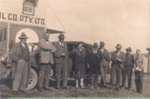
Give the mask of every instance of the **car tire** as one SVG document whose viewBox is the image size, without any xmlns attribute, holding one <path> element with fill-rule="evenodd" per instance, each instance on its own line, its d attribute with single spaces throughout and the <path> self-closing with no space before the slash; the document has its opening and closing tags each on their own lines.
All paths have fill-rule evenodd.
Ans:
<svg viewBox="0 0 150 99">
<path fill-rule="evenodd" d="M 28 84 L 26 90 L 31 90 L 36 87 L 36 86 L 38 82 L 38 75 L 36 71 L 32 68 L 31 67 L 30 76 L 29 74 Z"/>
</svg>

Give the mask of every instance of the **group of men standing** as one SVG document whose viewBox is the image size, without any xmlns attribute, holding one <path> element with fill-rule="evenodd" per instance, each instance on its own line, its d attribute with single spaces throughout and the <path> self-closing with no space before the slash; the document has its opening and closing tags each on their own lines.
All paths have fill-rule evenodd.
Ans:
<svg viewBox="0 0 150 99">
<path fill-rule="evenodd" d="M 106 75 L 108 71 L 108 68 L 111 67 L 110 80 L 110 83 L 113 87 L 114 85 L 117 91 L 118 91 L 122 88 L 126 88 L 129 90 L 131 90 L 133 71 L 135 71 L 135 83 L 137 92 L 142 93 L 143 85 L 143 55 L 142 57 L 140 49 L 136 50 L 136 54 L 135 57 L 131 54 L 132 50 L 131 47 L 129 47 L 126 49 L 126 53 L 125 53 L 121 51 L 122 47 L 121 44 L 117 44 L 116 47 L 116 51 L 115 51 L 111 53 L 106 49 L 105 48 L 105 44 L 102 40 L 102 42 L 100 42 L 100 46 L 99 48 L 97 43 L 94 43 L 92 51 L 87 55 L 87 62 L 90 68 L 92 77 L 91 81 L 92 89 L 94 85 L 97 89 L 97 83 L 95 83 L 99 80 L 96 80 L 99 74 L 100 76 L 101 74 L 101 83 L 102 87 L 107 88 L 106 79 Z M 128 80 L 128 87 L 125 87 L 126 81 L 126 77 Z M 95 80 L 92 79 L 95 78 Z M 111 62 L 111 66 L 110 65 Z M 122 81 L 121 79 L 122 77 Z"/>
<path fill-rule="evenodd" d="M 49 83 L 51 75 L 51 71 L 52 67 L 55 61 L 56 79 L 57 84 L 56 88 L 59 89 L 61 88 L 60 80 L 63 78 L 63 89 L 67 89 L 67 56 L 68 58 L 67 51 L 67 46 L 65 42 L 64 44 L 64 38 L 65 38 L 64 34 L 60 33 L 59 37 L 58 35 L 59 41 L 54 43 L 53 43 L 49 41 L 49 36 L 51 36 L 47 33 L 44 33 L 44 37 L 41 39 L 40 40 L 38 46 L 39 44 L 39 58 L 40 56 L 39 65 L 39 75 L 38 90 L 42 92 L 44 90 L 49 90 Z M 27 88 L 28 81 L 30 70 L 31 68 L 29 63 L 30 60 L 29 49 L 26 42 L 28 38 L 26 34 L 24 33 L 22 33 L 20 37 L 19 36 L 20 42 L 14 44 L 11 50 L 11 58 L 14 65 L 13 66 L 14 69 L 13 70 L 14 74 L 13 79 L 14 77 L 13 84 L 13 89 L 14 93 L 18 93 L 20 92 L 24 93 L 26 88 Z"/>
<path fill-rule="evenodd" d="M 131 86 L 132 74 L 132 69 L 135 68 L 135 72 L 137 84 L 137 91 L 142 94 L 142 88 L 143 80 L 142 82 L 143 77 L 140 75 L 143 75 L 143 59 L 141 53 L 140 55 L 140 50 L 137 50 L 137 54 L 135 58 L 134 57 L 131 53 L 131 51 L 132 51 L 130 47 L 126 49 L 127 53 L 125 55 L 121 50 L 122 47 L 121 44 L 117 44 L 116 49 L 110 56 L 110 54 L 106 48 L 105 50 L 105 44 L 104 42 L 100 42 L 100 46 L 99 48 L 97 43 L 94 43 L 94 45 L 92 49 L 90 54 L 87 55 L 86 59 L 92 74 L 91 83 L 92 88 L 97 87 L 97 78 L 100 73 L 101 77 L 101 83 L 105 88 L 107 87 L 106 82 L 106 75 L 111 61 L 111 84 L 114 85 L 115 83 L 116 90 L 120 90 L 121 77 L 122 75 L 122 87 L 125 87 L 126 77 L 127 75 L 128 79 L 128 89 L 130 90 Z M 54 43 L 53 43 L 49 41 L 49 34 L 45 33 L 44 38 L 40 39 L 39 44 L 39 53 L 40 57 L 39 66 L 39 76 L 38 89 L 41 93 L 44 90 L 49 90 L 49 80 L 51 76 L 51 72 L 52 66 L 55 63 L 56 88 L 57 89 L 59 90 L 60 88 L 67 89 L 67 80 L 68 70 L 67 63 L 68 55 L 67 46 L 65 42 L 64 41 L 65 36 L 61 32 L 59 36 L 58 35 L 59 41 Z M 27 45 L 26 41 L 28 38 L 26 34 L 22 33 L 20 37 L 19 36 L 20 42 L 14 44 L 12 48 L 12 53 L 11 57 L 12 61 L 14 64 L 14 72 L 13 89 L 15 93 L 21 92 L 24 93 L 27 87 L 30 70 L 30 56 L 29 49 Z M 61 88 L 61 78 L 63 81 L 63 85 Z"/>
</svg>

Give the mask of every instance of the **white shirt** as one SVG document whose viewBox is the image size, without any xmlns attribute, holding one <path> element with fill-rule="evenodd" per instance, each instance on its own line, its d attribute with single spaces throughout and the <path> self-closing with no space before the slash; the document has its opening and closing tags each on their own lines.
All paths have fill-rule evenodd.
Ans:
<svg viewBox="0 0 150 99">
<path fill-rule="evenodd" d="M 22 41 L 21 43 L 24 48 L 25 46 L 25 45 Z"/>
<path fill-rule="evenodd" d="M 117 57 L 119 57 L 120 53 L 120 52 L 121 51 L 117 52 Z"/>
<path fill-rule="evenodd" d="M 97 49 L 94 49 L 92 50 L 94 54 L 97 54 Z"/>
<path fill-rule="evenodd" d="M 46 41 L 47 44 L 49 44 L 49 41 Z"/>
<path fill-rule="evenodd" d="M 62 46 L 63 46 L 65 45 L 61 42 L 58 43 Z"/>
<path fill-rule="evenodd" d="M 100 51 L 103 52 L 104 52 L 104 48 L 101 48 Z"/>
</svg>

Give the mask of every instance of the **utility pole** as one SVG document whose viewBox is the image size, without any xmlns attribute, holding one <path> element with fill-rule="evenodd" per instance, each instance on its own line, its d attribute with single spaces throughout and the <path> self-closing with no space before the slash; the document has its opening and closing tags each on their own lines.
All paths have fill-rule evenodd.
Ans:
<svg viewBox="0 0 150 99">
<path fill-rule="evenodd" d="M 148 62 L 147 69 L 147 73 L 150 73 L 150 48 L 147 48 L 148 54 Z M 150 26 L 150 0 L 148 0 L 149 8 L 149 28 Z"/>
</svg>

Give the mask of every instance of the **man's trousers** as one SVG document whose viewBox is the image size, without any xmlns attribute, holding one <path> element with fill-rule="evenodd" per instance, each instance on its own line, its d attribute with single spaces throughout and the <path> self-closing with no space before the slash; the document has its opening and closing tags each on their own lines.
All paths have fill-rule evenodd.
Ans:
<svg viewBox="0 0 150 99">
<path fill-rule="evenodd" d="M 61 61 L 61 63 L 57 63 L 55 64 L 56 68 L 55 67 L 56 76 L 57 88 L 60 88 L 60 82 L 62 78 L 63 82 L 63 87 L 67 87 L 67 84 L 68 72 L 67 60 L 64 58 L 62 58 Z"/>
<path fill-rule="evenodd" d="M 49 63 L 41 63 L 40 66 L 39 76 L 39 80 L 38 87 L 41 88 L 48 88 L 49 86 L 49 84 L 51 76 L 51 64 Z"/>
<path fill-rule="evenodd" d="M 135 71 L 135 80 L 136 88 L 137 92 L 142 93 L 143 87 L 143 83 L 144 71 L 143 70 L 141 71 Z"/>
<path fill-rule="evenodd" d="M 15 73 L 13 83 L 13 90 L 16 91 L 21 90 L 25 90 L 27 87 L 28 80 L 29 74 L 29 67 L 28 62 L 22 59 L 21 59 L 16 63 L 15 68 Z"/>
<path fill-rule="evenodd" d="M 131 88 L 132 78 L 132 67 L 124 67 L 122 71 L 122 86 L 125 87 L 126 79 L 127 77 L 128 81 L 128 88 Z"/>
<path fill-rule="evenodd" d="M 118 87 L 119 89 L 121 80 L 122 73 L 122 69 L 117 65 L 113 65 L 112 67 L 111 74 L 111 78 L 112 82 L 111 80 L 112 86 L 114 83 L 116 78 L 116 84 L 115 84 L 117 89 Z"/>
</svg>

